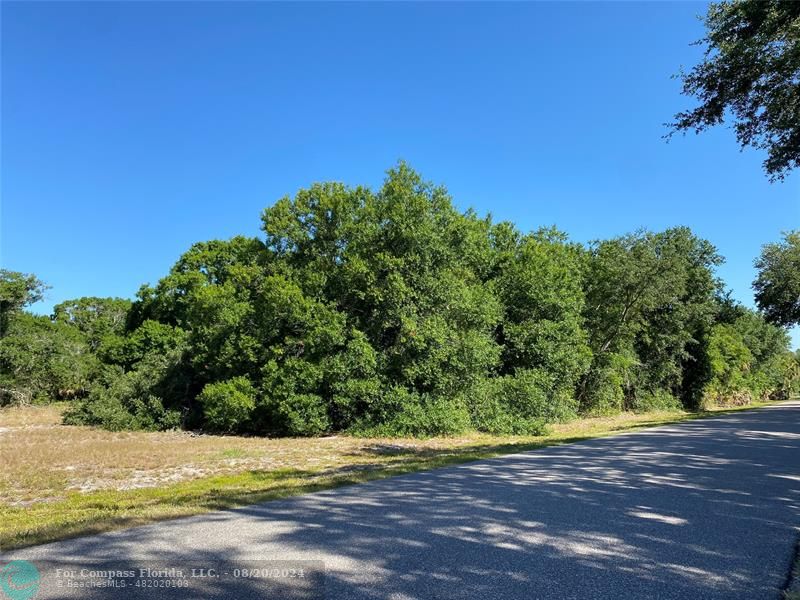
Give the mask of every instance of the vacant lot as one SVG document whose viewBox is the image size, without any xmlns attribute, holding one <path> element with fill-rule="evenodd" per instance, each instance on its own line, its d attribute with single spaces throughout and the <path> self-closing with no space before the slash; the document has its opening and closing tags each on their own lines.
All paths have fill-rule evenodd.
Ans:
<svg viewBox="0 0 800 600">
<path fill-rule="evenodd" d="M 664 412 L 586 419 L 552 427 L 550 435 L 533 437 L 502 437 L 474 434 L 459 437 L 423 439 L 368 439 L 343 436 L 274 439 L 197 435 L 186 432 L 111 432 L 91 428 L 60 425 L 61 406 L 0 409 L 0 455 L 3 468 L 0 474 L 0 548 L 22 546 L 65 537 L 254 502 L 441 465 L 608 434 L 634 428 L 694 418 L 696 413 Z"/>
</svg>

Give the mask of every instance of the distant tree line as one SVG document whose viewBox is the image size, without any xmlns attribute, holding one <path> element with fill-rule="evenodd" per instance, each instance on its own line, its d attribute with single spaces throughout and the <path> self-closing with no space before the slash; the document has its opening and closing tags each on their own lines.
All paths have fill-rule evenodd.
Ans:
<svg viewBox="0 0 800 600">
<path fill-rule="evenodd" d="M 456 210 L 446 189 L 429 184 L 403 163 L 390 171 L 380 191 L 334 183 L 318 184 L 282 199 L 262 213 L 264 237 L 202 242 L 190 248 L 155 287 L 142 286 L 135 301 L 87 297 L 57 305 L 51 317 L 31 315 L 23 307 L 41 298 L 44 287 L 35 277 L 5 270 L 0 278 L 0 400 L 69 399 L 66 423 L 96 425 L 112 429 L 163 429 L 176 427 L 273 435 L 312 435 L 340 431 L 374 435 L 433 435 L 475 430 L 504 434 L 537 433 L 547 424 L 576 416 L 733 403 L 786 396 L 797 383 L 798 365 L 785 330 L 729 298 L 714 270 L 723 261 L 713 246 L 682 226 L 657 233 L 642 231 L 582 246 L 554 228 L 523 234 L 513 224 Z M 775 292 L 768 268 L 796 238 L 765 252 L 758 297 Z M 768 310 L 762 312 L 784 326 L 797 316 L 781 319 Z"/>
</svg>

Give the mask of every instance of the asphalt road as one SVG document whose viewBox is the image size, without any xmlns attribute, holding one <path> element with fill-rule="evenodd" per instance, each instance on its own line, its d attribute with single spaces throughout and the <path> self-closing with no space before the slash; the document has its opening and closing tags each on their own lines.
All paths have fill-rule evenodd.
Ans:
<svg viewBox="0 0 800 600">
<path fill-rule="evenodd" d="M 767 408 L 487 460 L 267 503 L 20 550 L 4 560 L 26 558 L 44 575 L 38 598 L 389 598 L 399 600 L 415 598 L 516 599 L 732 598 L 777 600 L 788 573 L 800 525 L 800 402 L 789 402 Z M 81 569 L 130 570 L 147 567 L 173 570 L 156 577 L 81 573 Z M 112 582 L 116 587 L 69 587 L 93 581 Z"/>
</svg>

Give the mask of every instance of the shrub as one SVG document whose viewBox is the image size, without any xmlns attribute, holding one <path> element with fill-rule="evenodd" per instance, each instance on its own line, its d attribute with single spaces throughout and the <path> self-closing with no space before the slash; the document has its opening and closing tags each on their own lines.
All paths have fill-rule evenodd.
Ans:
<svg viewBox="0 0 800 600">
<path fill-rule="evenodd" d="M 605 416 L 617 414 L 626 408 L 626 402 L 631 402 L 631 397 L 635 394 L 637 370 L 641 367 L 641 363 L 632 347 L 628 346 L 621 347 L 618 351 L 595 355 L 594 363 L 587 374 L 583 377 L 577 389 L 581 413 L 593 416 Z"/>
<path fill-rule="evenodd" d="M 199 395 L 197 399 L 202 406 L 205 419 L 205 423 L 209 430 L 226 433 L 241 430 L 248 424 L 256 405 L 254 388 L 248 379 L 244 377 L 236 377 L 226 381 L 207 384 Z"/>
<path fill-rule="evenodd" d="M 536 435 L 544 432 L 545 425 L 542 420 L 532 420 L 524 421 L 517 418 L 502 401 L 501 384 L 500 380 L 487 380 L 476 386 L 472 393 L 470 405 L 472 425 L 479 431 L 500 435 L 507 434 L 529 434 Z"/>
<path fill-rule="evenodd" d="M 470 403 L 472 423 L 476 429 L 497 434 L 530 434 L 535 435 L 543 433 L 547 423 L 566 420 L 575 416 L 575 404 L 570 395 L 555 387 L 550 377 L 542 370 L 519 370 L 515 375 L 504 376 L 485 380 L 475 387 L 470 396 Z"/>
<path fill-rule="evenodd" d="M 586 375 L 582 385 L 583 393 L 581 397 L 581 413 L 596 416 L 618 414 L 624 407 L 624 392 L 623 387 L 624 379 L 621 373 L 611 365 L 603 367 L 595 367 Z"/>
<path fill-rule="evenodd" d="M 97 389 L 92 392 L 88 398 L 75 403 L 64 413 L 63 422 L 68 425 L 82 425 L 99 426 L 112 431 L 117 431 L 134 428 L 134 417 L 123 405 L 118 397 L 100 393 Z"/>
<path fill-rule="evenodd" d="M 284 397 L 272 400 L 269 406 L 272 418 L 272 423 L 279 425 L 282 432 L 289 435 L 298 436 L 309 436 L 318 435 L 330 430 L 331 424 L 327 412 L 327 404 L 319 395 L 313 394 L 292 393 Z"/>
<path fill-rule="evenodd" d="M 324 385 L 330 396 L 330 413 L 332 425 L 335 429 L 342 430 L 348 429 L 363 415 L 369 414 L 381 393 L 381 383 L 377 373 L 377 354 L 361 332 L 353 329 L 343 350 L 323 359 Z"/>
<path fill-rule="evenodd" d="M 133 430 L 146 430 L 153 431 L 179 428 L 181 424 L 181 413 L 176 410 L 165 409 L 161 399 L 150 394 L 142 398 L 130 399 L 127 404 L 120 396 L 108 393 L 107 389 L 97 388 L 87 398 L 76 403 L 65 412 L 63 422 L 69 425 L 83 425 L 98 426 L 112 431 Z"/>
<path fill-rule="evenodd" d="M 661 411 L 677 411 L 683 408 L 681 401 L 671 393 L 665 390 L 658 389 L 653 391 L 649 390 L 640 391 L 633 399 L 630 408 L 636 412 L 644 412 L 660 410 Z"/>
<path fill-rule="evenodd" d="M 741 335 L 733 325 L 721 324 L 715 326 L 710 337 L 708 348 L 708 352 L 711 368 L 711 378 L 704 391 L 703 404 L 732 405 L 748 404 L 752 399 L 752 395 L 748 387 L 748 375 L 753 358 Z"/>
<path fill-rule="evenodd" d="M 262 370 L 262 401 L 258 408 L 257 429 L 262 432 L 274 432 L 287 435 L 304 436 L 318 435 L 330 430 L 332 426 L 328 404 L 319 393 L 324 377 L 324 372 L 319 364 L 315 364 L 298 357 L 290 357 L 280 362 L 273 360 L 268 362 Z"/>
<path fill-rule="evenodd" d="M 186 387 L 180 373 L 180 351 L 173 351 L 165 354 L 148 354 L 133 371 L 124 372 L 121 367 L 106 366 L 100 375 L 100 379 L 92 388 L 88 397 L 76 401 L 64 417 L 64 423 L 101 426 L 111 430 L 133 429 L 156 430 L 170 429 L 180 426 L 182 421 L 182 412 L 176 405 L 168 403 L 167 396 L 175 394 L 175 388 Z"/>
<path fill-rule="evenodd" d="M 444 398 L 418 394 L 397 385 L 385 391 L 381 401 L 382 406 L 380 412 L 355 424 L 351 432 L 359 435 L 383 437 L 404 436 L 425 437 L 439 435 L 454 435 L 470 429 L 470 416 L 466 406 L 460 398 Z"/>
</svg>

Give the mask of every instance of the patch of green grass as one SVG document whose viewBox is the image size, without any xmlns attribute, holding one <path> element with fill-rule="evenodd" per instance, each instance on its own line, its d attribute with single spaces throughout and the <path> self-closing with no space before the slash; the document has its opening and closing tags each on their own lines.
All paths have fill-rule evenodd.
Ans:
<svg viewBox="0 0 800 600">
<path fill-rule="evenodd" d="M 172 518 L 193 515 L 213 510 L 230 508 L 412 472 L 488 458 L 511 453 L 612 435 L 617 433 L 723 414 L 763 406 L 759 404 L 731 409 L 696 412 L 662 412 L 638 415 L 628 413 L 614 417 L 585 419 L 553 426 L 547 435 L 529 437 L 484 436 L 467 445 L 448 447 L 446 443 L 438 447 L 403 447 L 388 453 L 381 446 L 373 446 L 366 460 L 363 454 L 343 454 L 344 463 L 332 468 L 324 468 L 255 470 L 196 479 L 163 486 L 125 490 L 101 490 L 84 493 L 69 490 L 63 498 L 20 506 L 0 506 L 0 548 L 6 550 Z M 227 459 L 245 454 L 240 449 L 226 449 L 221 452 Z"/>
<path fill-rule="evenodd" d="M 221 458 L 228 459 L 232 459 L 243 458 L 247 456 L 247 453 L 243 450 L 239 448 L 231 448 L 223 450 L 220 454 Z"/>
</svg>

